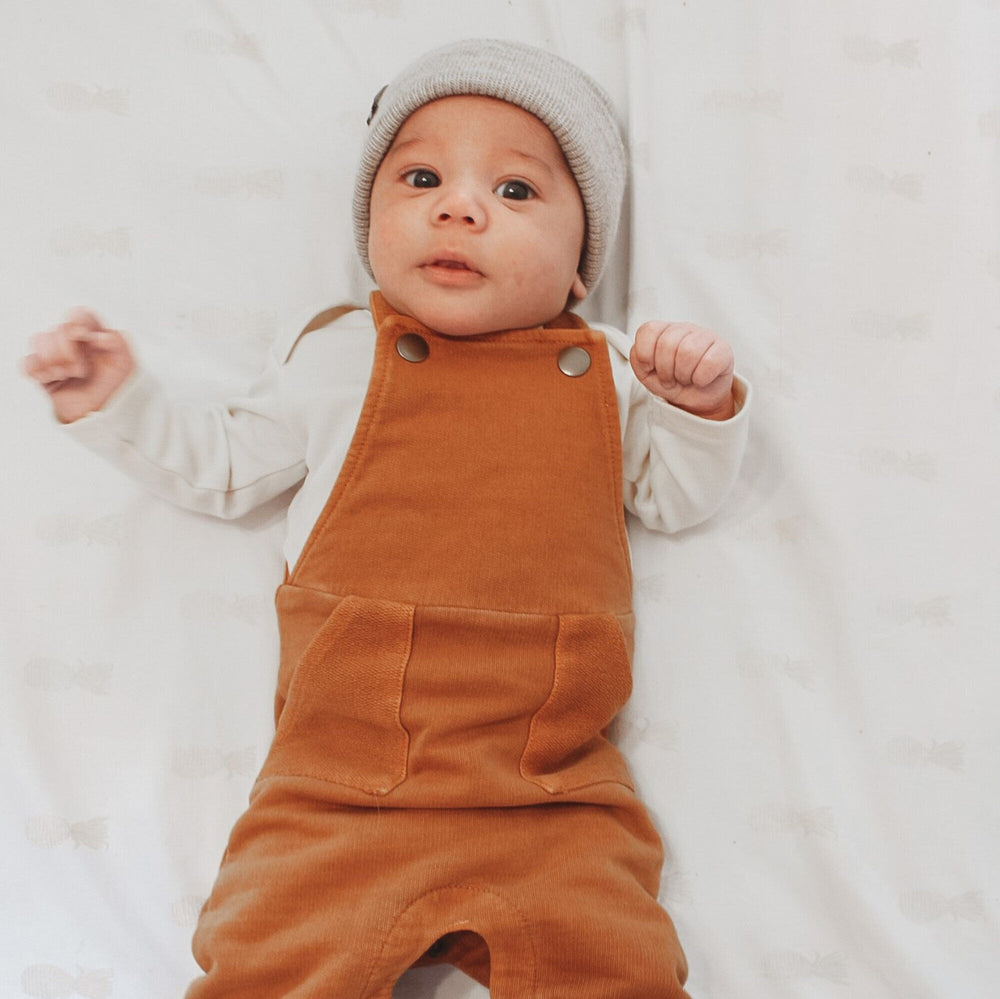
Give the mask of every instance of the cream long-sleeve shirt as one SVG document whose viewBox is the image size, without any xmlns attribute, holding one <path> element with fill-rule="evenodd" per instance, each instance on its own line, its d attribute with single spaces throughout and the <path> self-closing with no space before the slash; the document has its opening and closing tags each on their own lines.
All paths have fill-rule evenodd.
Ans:
<svg viewBox="0 0 1000 999">
<path fill-rule="evenodd" d="M 65 432 L 162 497 L 186 508 L 226 518 L 238 517 L 301 482 L 289 506 L 284 554 L 289 567 L 294 565 L 334 486 L 360 415 L 372 367 L 375 335 L 371 313 L 360 309 L 286 344 L 278 344 L 269 354 L 265 370 L 245 395 L 218 405 L 179 405 L 171 402 L 148 372 L 138 369 L 102 408 L 68 425 Z M 725 422 L 705 421 L 653 397 L 635 378 L 628 361 L 630 339 L 612 327 L 592 323 L 607 339 L 619 408 L 623 447 L 623 502 L 648 528 L 671 532 L 699 523 L 717 510 L 733 486 L 746 444 L 750 388 L 741 378 L 736 380 L 737 415 Z"/>
</svg>

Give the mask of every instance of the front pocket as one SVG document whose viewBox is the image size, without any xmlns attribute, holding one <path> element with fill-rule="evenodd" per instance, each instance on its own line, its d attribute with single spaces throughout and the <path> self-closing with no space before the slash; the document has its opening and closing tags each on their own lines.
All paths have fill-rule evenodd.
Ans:
<svg viewBox="0 0 1000 999">
<path fill-rule="evenodd" d="M 413 608 L 404 604 L 349 596 L 340 600 L 306 647 L 293 672 L 272 747 L 261 777 L 286 776 L 309 777 L 383 796 L 406 780 L 409 736 L 400 719 L 403 684 L 412 644 Z"/>
<path fill-rule="evenodd" d="M 617 749 L 608 742 L 604 732 L 632 692 L 629 645 L 619 619 L 611 615 L 564 615 L 560 617 L 554 653 L 553 684 L 548 698 L 532 719 L 520 766 L 522 776 L 553 794 L 561 794 L 603 782 L 616 782 L 632 788 L 626 764 Z"/>
</svg>

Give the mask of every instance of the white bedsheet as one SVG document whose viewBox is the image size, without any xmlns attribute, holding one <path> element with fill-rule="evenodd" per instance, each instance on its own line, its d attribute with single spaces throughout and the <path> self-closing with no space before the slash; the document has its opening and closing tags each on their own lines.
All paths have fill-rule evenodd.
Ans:
<svg viewBox="0 0 1000 999">
<path fill-rule="evenodd" d="M 332 302 L 361 299 L 368 288 L 354 259 L 348 210 L 354 165 L 372 95 L 413 55 L 456 37 L 490 34 L 540 43 L 589 67 L 618 101 L 635 163 L 629 216 L 616 261 L 587 314 L 633 328 L 645 318 L 691 319 L 726 333 L 757 393 L 750 452 L 734 496 L 712 522 L 675 538 L 633 532 L 639 623 L 635 693 L 618 733 L 669 851 L 662 893 L 690 958 L 693 999 L 992 999 L 1000 982 L 1000 817 L 997 510 L 1000 326 L 1000 2 L 760 0 L 482 2 L 1 0 L 0 5 L 0 316 L 4 429 L 0 829 L 0 996 L 178 998 L 195 971 L 188 938 L 270 739 L 276 640 L 270 597 L 280 576 L 281 502 L 233 525 L 183 513 L 153 499 L 60 436 L 43 396 L 16 369 L 28 337 L 83 303 L 129 333 L 144 362 L 184 395 L 240 389 L 257 370 L 268 345 Z M 487 993 L 457 973 L 425 972 L 404 978 L 399 996 L 479 997 Z"/>
</svg>

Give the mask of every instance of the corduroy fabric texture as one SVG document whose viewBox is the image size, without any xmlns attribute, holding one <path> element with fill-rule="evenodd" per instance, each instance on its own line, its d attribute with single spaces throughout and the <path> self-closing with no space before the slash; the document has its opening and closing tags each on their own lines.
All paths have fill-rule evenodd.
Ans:
<svg viewBox="0 0 1000 999">
<path fill-rule="evenodd" d="M 522 43 L 489 39 L 468 39 L 433 50 L 407 66 L 376 98 L 355 184 L 353 216 L 356 245 L 365 268 L 371 273 L 368 252 L 369 209 L 373 179 L 397 132 L 408 117 L 421 106 L 446 96 L 467 95 L 489 96 L 515 104 L 539 118 L 554 135 L 575 178 L 584 203 L 587 230 L 580 274 L 589 292 L 594 289 L 602 273 L 617 232 L 627 173 L 627 158 L 612 102 L 604 90 L 585 71 L 552 53 Z"/>
<path fill-rule="evenodd" d="M 497 999 L 682 999 L 686 965 L 670 918 L 656 902 L 663 851 L 632 789 L 624 760 L 603 734 L 630 689 L 631 575 L 623 522 L 617 408 L 605 342 L 569 313 L 547 328 L 468 338 L 441 337 L 409 318 L 393 315 L 375 293 L 376 355 L 366 402 L 345 465 L 311 537 L 277 597 L 282 646 L 276 737 L 246 812 L 234 829 L 216 885 L 199 922 L 194 947 L 205 975 L 192 984 L 187 999 L 318 999 L 329 995 L 387 999 L 398 976 L 420 960 L 448 960 L 485 983 Z M 593 362 L 585 375 L 569 378 L 558 367 L 559 352 L 569 345 L 587 350 Z M 429 345 L 426 360 L 412 364 L 396 351 L 398 339 L 415 332 Z M 443 937 L 442 953 L 425 955 Z"/>
<path fill-rule="evenodd" d="M 269 781 L 258 786 L 249 809 L 234 827 L 225 862 L 195 934 L 194 953 L 206 974 L 192 985 L 185 999 L 391 999 L 393 985 L 411 966 L 449 962 L 489 988 L 492 999 L 685 999 L 686 966 L 671 922 L 655 899 L 661 854 L 657 836 L 644 814 L 591 806 L 447 810 L 344 808 L 307 795 L 291 781 Z"/>
</svg>

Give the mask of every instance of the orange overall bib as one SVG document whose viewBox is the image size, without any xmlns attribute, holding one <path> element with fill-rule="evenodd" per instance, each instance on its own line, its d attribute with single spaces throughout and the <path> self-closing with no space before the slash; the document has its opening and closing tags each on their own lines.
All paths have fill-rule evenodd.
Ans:
<svg viewBox="0 0 1000 999">
<path fill-rule="evenodd" d="M 569 313 L 547 327 L 460 339 L 438 335 L 410 318 L 393 315 L 377 292 L 371 298 L 378 339 L 365 405 L 340 476 L 301 556 L 277 594 L 282 650 L 275 739 L 245 813 L 234 828 L 217 881 L 195 933 L 194 952 L 205 974 L 190 986 L 187 999 L 389 999 L 395 981 L 413 964 L 446 960 L 489 986 L 495 999 L 680 999 L 687 968 L 670 919 L 656 901 L 662 856 L 659 839 L 633 792 L 626 765 L 603 733 L 630 693 L 631 574 L 623 515 L 618 411 L 606 343 Z"/>
</svg>

